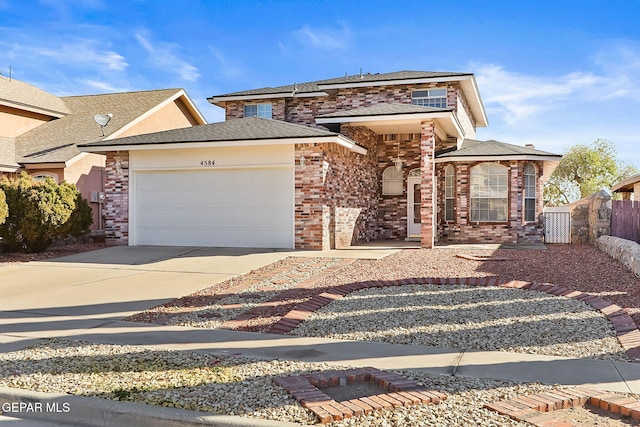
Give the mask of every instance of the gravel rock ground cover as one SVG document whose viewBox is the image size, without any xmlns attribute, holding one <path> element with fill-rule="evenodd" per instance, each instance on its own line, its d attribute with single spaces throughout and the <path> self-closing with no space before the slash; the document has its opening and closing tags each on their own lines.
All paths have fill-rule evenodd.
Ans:
<svg viewBox="0 0 640 427">
<path fill-rule="evenodd" d="M 344 368 L 315 363 L 258 360 L 193 352 L 153 350 L 132 346 L 117 346 L 67 340 L 52 340 L 36 346 L 0 355 L 0 386 L 28 389 L 45 392 L 58 392 L 195 410 L 314 425 L 317 421 L 313 414 L 303 408 L 271 380 L 274 376 L 295 375 Z M 413 379 L 430 388 L 447 394 L 447 400 L 439 405 L 420 405 L 375 412 L 366 416 L 335 422 L 331 426 L 527 426 L 481 407 L 485 404 L 553 389 L 559 387 L 536 384 L 445 376 L 398 371 L 401 375 Z"/>
<path fill-rule="evenodd" d="M 623 361 L 629 360 L 606 316 L 581 301 L 534 291 L 493 287 L 474 287 L 458 285 L 407 285 L 394 287 L 374 288 L 354 292 L 323 307 L 292 331 L 294 335 L 381 342 L 483 350 L 489 350 Z"/>
</svg>

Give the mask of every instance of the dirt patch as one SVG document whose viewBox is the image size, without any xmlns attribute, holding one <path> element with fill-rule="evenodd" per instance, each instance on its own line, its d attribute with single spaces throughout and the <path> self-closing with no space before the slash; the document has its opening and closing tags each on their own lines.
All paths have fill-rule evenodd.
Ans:
<svg viewBox="0 0 640 427">
<path fill-rule="evenodd" d="M 72 244 L 52 247 L 40 253 L 4 253 L 0 252 L 0 267 L 4 265 L 34 261 L 38 261 L 70 255 L 78 253 L 86 252 L 106 248 L 106 243 L 76 243 Z"/>
<path fill-rule="evenodd" d="M 346 401 L 385 393 L 389 392 L 375 384 L 368 382 L 364 382 L 362 383 L 358 383 L 332 387 L 318 387 L 320 390 L 333 399 L 338 402 Z"/>
<path fill-rule="evenodd" d="M 566 409 L 554 411 L 550 413 L 556 418 L 571 422 L 578 426 L 618 427 L 633 426 L 640 426 L 640 420 L 633 419 L 629 417 L 624 417 L 621 415 L 590 405 L 578 406 Z"/>
</svg>

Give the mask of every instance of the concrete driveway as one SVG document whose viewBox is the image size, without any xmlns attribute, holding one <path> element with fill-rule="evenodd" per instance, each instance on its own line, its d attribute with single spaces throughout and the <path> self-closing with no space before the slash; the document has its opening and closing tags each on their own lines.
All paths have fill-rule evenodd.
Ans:
<svg viewBox="0 0 640 427">
<path fill-rule="evenodd" d="M 271 250 L 227 248 L 159 247 L 111 247 L 105 249 L 39 262 L 32 262 L 0 267 L 0 351 L 7 351 L 6 345 L 15 340 L 72 335 L 80 329 L 95 328 L 212 285 L 284 258 L 291 253 Z"/>
</svg>

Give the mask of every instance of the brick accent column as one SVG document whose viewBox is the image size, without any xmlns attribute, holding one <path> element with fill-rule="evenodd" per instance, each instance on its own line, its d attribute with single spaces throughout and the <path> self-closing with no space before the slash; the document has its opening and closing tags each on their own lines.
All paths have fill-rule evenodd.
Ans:
<svg viewBox="0 0 640 427">
<path fill-rule="evenodd" d="M 329 229 L 330 221 L 330 210 L 326 203 L 322 166 L 324 157 L 322 147 L 299 144 L 295 148 L 295 249 L 306 249 L 323 250 L 330 249 Z M 305 169 L 301 169 L 299 161 L 302 155 L 305 159 Z"/>
<path fill-rule="evenodd" d="M 434 223 L 435 193 L 435 164 L 434 160 L 435 144 L 435 127 L 433 122 L 429 121 L 421 123 L 421 164 L 422 176 L 421 199 L 421 245 L 425 248 L 432 248 L 434 244 L 434 237 L 433 233 Z"/>
<path fill-rule="evenodd" d="M 110 152 L 106 154 L 105 175 L 105 199 L 103 213 L 105 217 L 104 223 L 105 235 L 108 244 L 115 245 L 128 245 L 129 209 L 129 151 L 126 152 Z"/>
</svg>

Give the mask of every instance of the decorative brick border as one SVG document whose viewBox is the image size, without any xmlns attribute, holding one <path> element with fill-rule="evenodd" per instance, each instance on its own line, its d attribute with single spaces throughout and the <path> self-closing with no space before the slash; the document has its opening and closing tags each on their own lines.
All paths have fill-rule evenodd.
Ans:
<svg viewBox="0 0 640 427">
<path fill-rule="evenodd" d="M 322 424 L 371 413 L 369 412 L 385 409 L 392 409 L 397 407 L 431 403 L 438 404 L 446 399 L 445 394 L 422 387 L 416 381 L 410 380 L 392 372 L 384 371 L 370 367 L 338 371 L 331 371 L 299 376 L 277 377 L 272 380 L 284 388 L 290 394 L 305 408 L 310 409 L 319 419 Z M 363 383 L 370 382 L 390 392 L 340 402 L 336 401 L 322 391 L 317 387 L 327 387 Z"/>
<path fill-rule="evenodd" d="M 568 421 L 559 419 L 553 416 L 552 411 L 556 410 L 582 406 L 587 403 L 623 416 L 635 419 L 640 419 L 640 401 L 619 394 L 597 391 L 586 388 L 574 388 L 570 389 L 557 390 L 519 397 L 509 400 L 484 405 L 484 408 L 506 415 L 518 421 L 525 421 L 540 427 L 572 427 L 577 425 Z"/>
<path fill-rule="evenodd" d="M 334 300 L 342 298 L 352 292 L 362 289 L 421 284 L 483 286 L 494 286 L 543 292 L 558 296 L 563 296 L 581 301 L 602 312 L 612 324 L 616 332 L 617 338 L 629 357 L 633 361 L 640 361 L 640 331 L 631 317 L 620 307 L 610 302 L 580 291 L 573 290 L 547 283 L 536 283 L 521 281 L 500 282 L 499 277 L 448 278 L 409 278 L 398 280 L 389 280 L 369 281 L 339 285 L 310 299 L 296 307 L 269 328 L 267 333 L 285 334 L 293 330 L 314 312 Z"/>
</svg>

